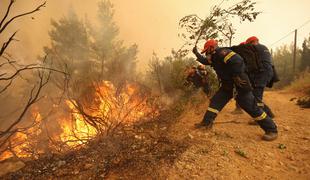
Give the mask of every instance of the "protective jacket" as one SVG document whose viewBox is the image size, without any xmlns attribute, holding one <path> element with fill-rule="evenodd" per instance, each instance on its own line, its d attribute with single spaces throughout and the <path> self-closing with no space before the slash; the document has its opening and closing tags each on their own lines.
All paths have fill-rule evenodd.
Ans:
<svg viewBox="0 0 310 180">
<path fill-rule="evenodd" d="M 277 127 L 273 121 L 262 109 L 257 106 L 257 102 L 251 90 L 252 90 L 247 74 L 245 72 L 245 65 L 243 59 L 237 54 L 231 50 L 227 48 L 217 48 L 211 58 L 211 63 L 208 62 L 206 57 L 202 56 L 195 47 L 193 50 L 199 62 L 206 65 L 211 65 L 214 69 L 218 77 L 221 82 L 221 86 L 219 89 L 211 99 L 209 106 L 204 116 L 203 121 L 204 124 L 208 125 L 212 124 L 216 117 L 219 112 L 220 112 L 233 96 L 233 91 L 234 83 L 236 86 L 237 95 L 236 99 L 241 108 L 254 118 L 260 126 L 265 132 L 277 132 Z"/>
<path fill-rule="evenodd" d="M 261 44 L 257 44 L 259 45 L 255 45 L 255 47 L 257 50 L 259 58 L 262 63 L 263 67 L 260 71 L 256 72 L 248 72 L 250 78 L 254 87 L 256 87 L 263 88 L 267 86 L 267 84 L 271 82 L 273 75 L 273 69 L 272 58 L 270 53 L 267 47 Z"/>
<path fill-rule="evenodd" d="M 196 55 L 199 62 L 206 65 L 211 65 L 214 69 L 223 87 L 224 86 L 226 90 L 227 88 L 232 89 L 233 87 L 234 77 L 240 77 L 244 80 L 246 81 L 243 87 L 244 89 L 251 90 L 251 86 L 248 78 L 246 74 L 245 73 L 245 64 L 241 56 L 231 50 L 227 48 L 223 47 L 224 48 L 216 48 L 215 53 L 211 55 L 211 63 L 209 63 L 205 57 L 198 53 Z"/>
</svg>

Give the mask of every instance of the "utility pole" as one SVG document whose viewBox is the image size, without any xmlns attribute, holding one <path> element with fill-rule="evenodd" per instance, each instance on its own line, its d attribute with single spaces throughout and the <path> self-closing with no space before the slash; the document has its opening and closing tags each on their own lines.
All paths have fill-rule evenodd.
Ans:
<svg viewBox="0 0 310 180">
<path fill-rule="evenodd" d="M 297 45 L 297 29 L 295 29 L 294 43 L 293 58 L 293 74 L 295 74 L 296 60 Z"/>
</svg>

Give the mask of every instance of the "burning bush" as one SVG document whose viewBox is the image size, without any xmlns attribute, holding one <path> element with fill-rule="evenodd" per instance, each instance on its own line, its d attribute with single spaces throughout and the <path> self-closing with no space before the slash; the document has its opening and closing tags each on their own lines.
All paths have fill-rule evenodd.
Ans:
<svg viewBox="0 0 310 180">
<path fill-rule="evenodd" d="M 65 126 L 63 126 L 64 134 L 62 134 L 62 141 L 68 141 L 67 145 L 74 145 L 82 143 L 86 140 L 97 135 L 107 135 L 113 132 L 118 128 L 122 127 L 122 125 L 129 125 L 137 121 L 154 118 L 154 116 L 158 115 L 158 109 L 155 105 L 154 101 L 152 102 L 149 97 L 149 93 L 145 92 L 135 84 L 127 84 L 115 89 L 112 83 L 106 81 L 99 83 L 95 83 L 92 85 L 94 90 L 93 94 L 87 95 L 83 98 L 79 99 L 71 99 L 66 102 L 71 111 L 71 117 L 69 121 L 65 119 Z"/>
<path fill-rule="evenodd" d="M 105 81 L 92 84 L 89 93 L 77 98 L 69 98 L 65 101 L 68 111 L 62 111 L 57 119 L 58 129 L 54 132 L 48 130 L 55 124 L 55 121 L 44 121 L 40 114 L 40 110 L 37 106 L 30 117 L 33 121 L 26 130 L 17 133 L 8 141 L 5 149 L 1 149 L 0 160 L 2 160 L 13 156 L 20 157 L 38 158 L 42 154 L 49 152 L 53 153 L 66 151 L 73 148 L 77 148 L 95 138 L 113 134 L 115 132 L 122 129 L 122 127 L 132 125 L 134 122 L 152 119 L 159 114 L 159 110 L 156 104 L 156 99 L 150 97 L 150 93 L 145 90 L 140 86 L 136 84 L 126 84 L 121 87 L 115 88 L 111 82 Z"/>
</svg>

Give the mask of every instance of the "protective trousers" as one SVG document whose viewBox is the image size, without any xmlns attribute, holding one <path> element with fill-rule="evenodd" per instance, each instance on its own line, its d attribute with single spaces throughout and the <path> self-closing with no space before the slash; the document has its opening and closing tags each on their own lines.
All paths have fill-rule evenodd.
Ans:
<svg viewBox="0 0 310 180">
<path fill-rule="evenodd" d="M 257 102 L 252 92 L 253 91 L 244 90 L 238 87 L 237 88 L 237 93 L 238 93 L 236 98 L 237 102 L 245 112 L 247 112 L 250 116 L 254 118 L 260 126 L 265 132 L 277 132 L 277 127 L 275 123 L 273 121 L 261 108 L 257 106 Z M 203 121 L 207 124 L 212 123 L 215 119 L 218 113 L 220 112 L 233 96 L 233 88 L 227 89 L 222 86 L 211 99 L 210 105 L 209 106 L 204 116 L 204 117 Z"/>
<path fill-rule="evenodd" d="M 272 67 L 266 66 L 266 68 L 265 70 L 261 72 L 252 73 L 251 72 L 249 76 L 254 89 L 253 88 L 253 93 L 256 98 L 257 102 L 257 105 L 263 109 L 270 117 L 274 117 L 274 115 L 270 108 L 264 103 L 263 102 L 263 97 L 264 89 L 270 81 L 273 75 Z"/>
<path fill-rule="evenodd" d="M 264 87 L 254 87 L 253 91 L 253 95 L 254 95 L 257 101 L 257 105 L 261 108 L 266 112 L 268 116 L 273 117 L 274 117 L 274 115 L 270 108 L 266 105 L 268 104 L 263 103 L 263 99 Z"/>
</svg>

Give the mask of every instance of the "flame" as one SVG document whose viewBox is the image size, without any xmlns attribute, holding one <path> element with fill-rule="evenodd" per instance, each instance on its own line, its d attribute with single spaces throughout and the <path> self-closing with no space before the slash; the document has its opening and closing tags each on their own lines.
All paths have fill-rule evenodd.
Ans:
<svg viewBox="0 0 310 180">
<path fill-rule="evenodd" d="M 149 103 L 149 97 L 142 93 L 138 85 L 134 84 L 126 84 L 119 88 L 115 88 L 111 82 L 104 81 L 94 84 L 94 91 L 90 94 L 91 100 L 80 100 L 66 99 L 65 104 L 69 111 L 63 113 L 57 120 L 59 127 L 59 132 L 53 133 L 46 143 L 49 148 L 57 152 L 62 151 L 67 147 L 71 149 L 82 145 L 94 138 L 105 133 L 121 124 L 128 125 L 146 118 L 150 118 L 150 114 L 156 117 L 159 113 L 157 109 Z M 39 106 L 31 109 L 31 119 L 33 120 L 33 124 L 25 131 L 16 133 L 10 140 L 10 144 L 11 148 L 0 154 L 0 161 L 14 156 L 21 157 L 32 157 L 37 154 L 44 153 L 44 150 L 38 148 L 40 143 L 38 139 L 43 136 L 41 124 L 42 124 L 42 119 Z M 82 101 L 83 107 L 83 113 L 79 106 Z M 91 118 L 96 118 L 96 123 L 91 122 Z M 62 106 L 57 105 L 53 105 L 53 108 L 57 108 Z M 51 122 L 55 125 L 55 119 Z"/>
<path fill-rule="evenodd" d="M 87 104 L 84 109 L 88 116 L 95 117 L 104 122 L 106 127 L 99 127 L 103 130 L 107 130 L 109 126 L 110 127 L 117 124 L 122 123 L 127 124 L 131 124 L 139 120 L 149 113 L 154 112 L 154 108 L 149 106 L 147 103 L 147 98 L 140 95 L 138 86 L 131 84 L 126 84 L 123 88 L 119 89 L 115 88 L 112 83 L 107 81 L 104 81 L 98 84 L 95 84 L 95 88 L 94 99 L 91 104 Z M 66 103 L 71 111 L 71 121 L 63 120 L 62 126 L 63 132 L 60 136 L 62 141 L 66 143 L 67 145 L 72 147 L 80 145 L 86 142 L 90 139 L 94 137 L 99 133 L 97 129 L 93 126 L 91 126 L 79 111 L 77 107 L 77 102 L 73 100 L 67 100 Z"/>
<path fill-rule="evenodd" d="M 67 105 L 71 109 L 73 113 L 72 112 L 73 123 L 71 123 L 65 120 L 62 122 L 67 122 L 62 124 L 62 128 L 63 132 L 60 136 L 62 142 L 65 142 L 67 145 L 72 146 L 76 146 L 82 144 L 92 137 L 96 136 L 97 132 L 95 128 L 87 124 L 81 114 L 77 113 L 77 111 L 75 107 L 72 102 L 68 101 L 66 101 Z"/>
<path fill-rule="evenodd" d="M 26 127 L 27 130 L 23 132 L 18 132 L 13 135 L 8 143 L 8 149 L 3 152 L 0 157 L 0 161 L 10 158 L 14 156 L 21 158 L 31 157 L 31 153 L 28 152 L 32 149 L 32 142 L 30 139 L 34 137 L 34 136 L 38 136 L 41 132 L 39 125 L 41 123 L 42 119 L 41 115 L 37 112 L 32 111 L 32 118 L 34 119 L 32 125 L 28 128 Z"/>
</svg>

